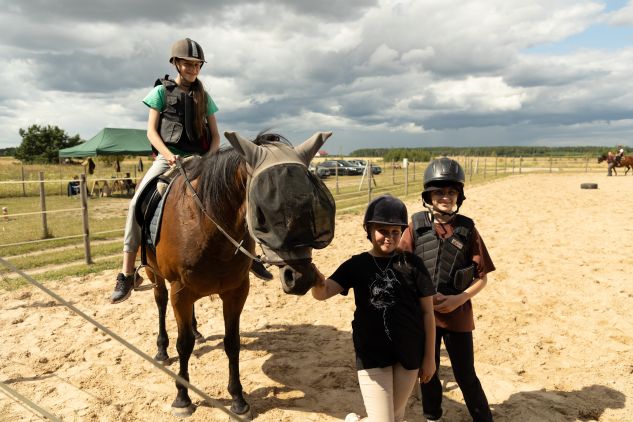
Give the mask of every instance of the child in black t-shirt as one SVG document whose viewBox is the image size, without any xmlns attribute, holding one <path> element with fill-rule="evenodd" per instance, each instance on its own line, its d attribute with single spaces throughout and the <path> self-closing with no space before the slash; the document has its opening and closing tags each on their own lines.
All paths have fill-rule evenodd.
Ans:
<svg viewBox="0 0 633 422">
<path fill-rule="evenodd" d="M 311 292 L 317 300 L 325 300 L 337 294 L 347 295 L 350 288 L 354 289 L 356 309 L 352 323 L 354 343 L 359 382 L 366 411 L 370 420 L 391 422 L 402 421 L 406 404 L 418 376 L 423 380 L 430 380 L 435 370 L 434 348 L 435 340 L 435 328 L 432 299 L 435 290 L 423 262 L 413 254 L 396 252 L 403 228 L 408 226 L 408 217 L 406 207 L 399 199 L 389 195 L 383 195 L 371 201 L 365 213 L 364 226 L 372 246 L 369 251 L 353 256 L 344 262 L 328 280 L 322 274 Z M 360 417 L 353 413 L 346 416 L 346 422 L 360 421 Z"/>
</svg>

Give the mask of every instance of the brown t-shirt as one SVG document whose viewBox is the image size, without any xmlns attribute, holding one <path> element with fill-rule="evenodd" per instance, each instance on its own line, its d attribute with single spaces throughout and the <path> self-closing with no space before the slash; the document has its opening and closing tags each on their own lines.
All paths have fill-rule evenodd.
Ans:
<svg viewBox="0 0 633 422">
<path fill-rule="evenodd" d="M 457 332 L 468 332 L 474 330 L 474 320 L 471 301 L 469 300 L 462 305 L 449 313 L 443 313 L 435 312 L 435 320 L 438 327 Z M 477 278 L 481 278 L 486 274 L 495 270 L 495 267 L 490 257 L 486 247 L 481 237 L 476 228 L 473 228 L 473 232 L 471 238 L 472 261 L 476 264 L 477 270 Z M 414 244 L 412 223 L 411 222 L 403 234 L 399 244 L 399 248 L 404 251 L 414 252 Z M 452 223 L 443 224 L 435 222 L 436 233 L 443 239 L 450 237 L 453 233 L 454 228 Z"/>
</svg>

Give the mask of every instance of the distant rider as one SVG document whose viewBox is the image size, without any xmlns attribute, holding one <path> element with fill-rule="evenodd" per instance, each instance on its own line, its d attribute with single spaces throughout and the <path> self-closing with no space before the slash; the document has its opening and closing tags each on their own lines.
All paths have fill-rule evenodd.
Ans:
<svg viewBox="0 0 633 422">
<path fill-rule="evenodd" d="M 617 152 L 615 156 L 615 159 L 616 165 L 620 165 L 620 163 L 624 155 L 624 150 L 622 145 L 619 145 L 615 148 L 617 148 Z"/>
</svg>

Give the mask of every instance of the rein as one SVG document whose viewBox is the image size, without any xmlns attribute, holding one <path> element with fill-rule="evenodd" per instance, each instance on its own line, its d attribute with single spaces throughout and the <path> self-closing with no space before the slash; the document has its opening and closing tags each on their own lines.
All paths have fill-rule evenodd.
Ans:
<svg viewBox="0 0 633 422">
<path fill-rule="evenodd" d="M 188 190 L 190 190 L 194 199 L 204 216 L 214 223 L 217 228 L 236 248 L 235 255 L 239 251 L 241 252 L 253 260 L 259 262 L 265 262 L 260 258 L 252 254 L 242 246 L 243 240 L 239 243 L 230 236 L 206 211 L 196 191 L 192 185 L 188 177 L 184 168 L 181 163 L 180 158 L 176 159 L 176 166 L 178 170 L 183 177 Z"/>
</svg>

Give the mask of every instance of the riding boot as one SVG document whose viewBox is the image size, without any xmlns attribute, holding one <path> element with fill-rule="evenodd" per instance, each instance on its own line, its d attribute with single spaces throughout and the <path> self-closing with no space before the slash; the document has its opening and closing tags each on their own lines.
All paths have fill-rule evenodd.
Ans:
<svg viewBox="0 0 633 422">
<path fill-rule="evenodd" d="M 116 280 L 116 284 L 113 292 L 111 296 L 111 303 L 114 304 L 119 303 L 127 299 L 131 294 L 132 289 L 138 287 L 142 282 L 142 277 L 136 272 L 136 278 L 134 274 L 130 275 L 126 275 L 122 273 L 118 273 Z"/>
<path fill-rule="evenodd" d="M 266 269 L 261 261 L 252 260 L 252 264 L 250 270 L 255 276 L 263 280 L 264 280 L 268 281 L 273 279 L 273 275 Z"/>
</svg>

